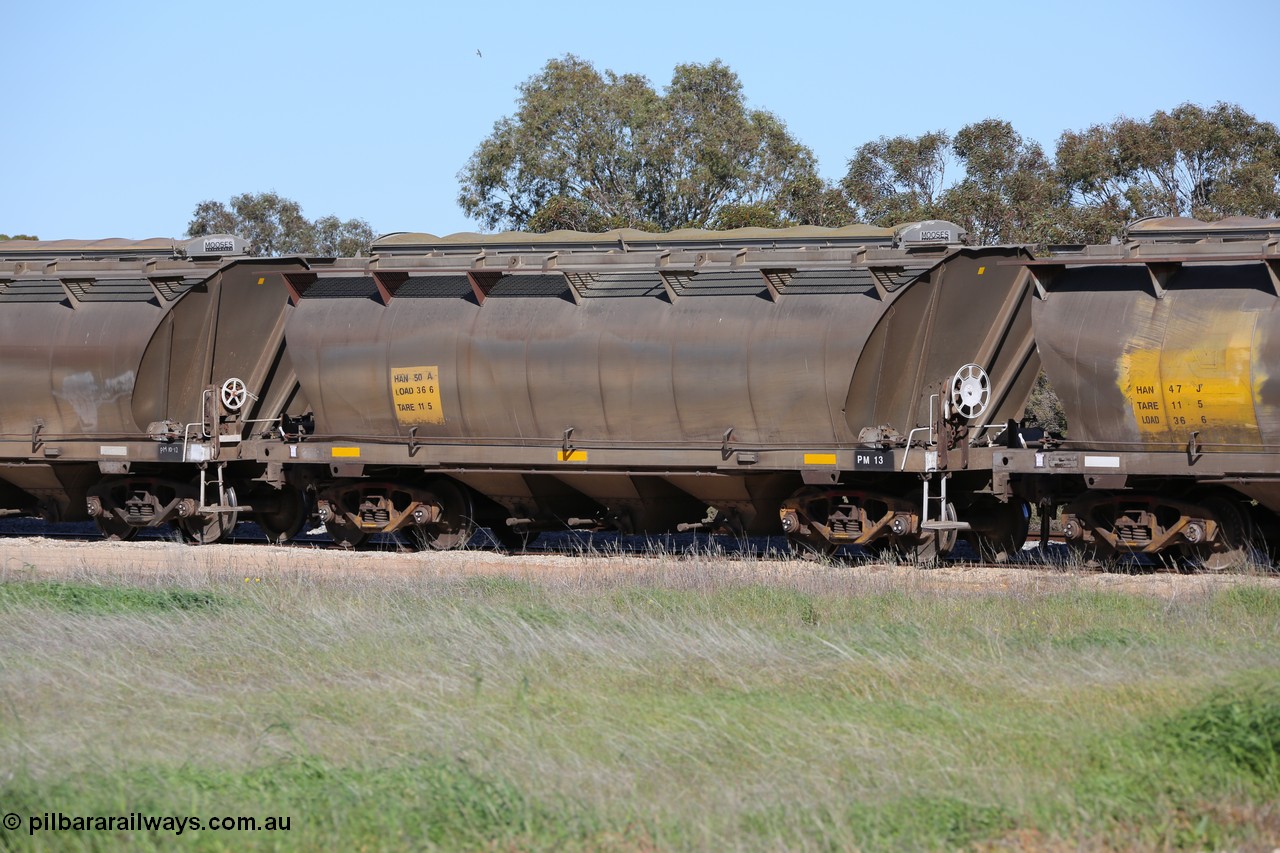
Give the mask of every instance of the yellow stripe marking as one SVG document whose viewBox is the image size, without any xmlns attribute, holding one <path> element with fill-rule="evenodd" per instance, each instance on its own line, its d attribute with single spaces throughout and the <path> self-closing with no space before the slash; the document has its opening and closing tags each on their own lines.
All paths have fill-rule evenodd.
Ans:
<svg viewBox="0 0 1280 853">
<path fill-rule="evenodd" d="M 832 453 L 805 453 L 803 459 L 804 465 L 814 465 L 835 466 L 837 462 L 836 454 Z"/>
<path fill-rule="evenodd" d="M 588 462 L 588 451 L 576 448 L 567 452 L 563 450 L 557 451 L 557 461 L 564 462 Z"/>
<path fill-rule="evenodd" d="M 983 275 L 985 272 L 985 266 L 980 266 L 977 271 L 977 275 Z"/>
<path fill-rule="evenodd" d="M 259 286 L 265 283 L 265 277 L 260 277 L 257 282 Z"/>
<path fill-rule="evenodd" d="M 357 458 L 361 456 L 361 451 L 359 447 L 333 447 L 331 451 L 333 457 L 338 458 Z"/>
</svg>

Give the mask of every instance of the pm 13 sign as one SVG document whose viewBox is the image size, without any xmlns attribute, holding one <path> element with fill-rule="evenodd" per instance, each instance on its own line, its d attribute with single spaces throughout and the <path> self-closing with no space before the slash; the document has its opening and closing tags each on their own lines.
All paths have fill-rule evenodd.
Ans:
<svg viewBox="0 0 1280 853">
<path fill-rule="evenodd" d="M 854 456 L 854 469 L 859 470 L 893 470 L 894 466 L 892 451 L 884 450 L 856 450 Z"/>
</svg>

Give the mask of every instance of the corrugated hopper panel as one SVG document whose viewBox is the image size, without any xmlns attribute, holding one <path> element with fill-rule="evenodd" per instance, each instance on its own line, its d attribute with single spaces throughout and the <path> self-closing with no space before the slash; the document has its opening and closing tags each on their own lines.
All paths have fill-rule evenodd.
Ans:
<svg viewBox="0 0 1280 853">
<path fill-rule="evenodd" d="M 563 275 L 556 273 L 551 274 L 513 275 L 502 277 L 489 291 L 487 295 L 491 297 L 558 297 L 566 295 L 568 291 L 568 283 Z"/>
<path fill-rule="evenodd" d="M 793 273 L 785 286 L 784 294 L 791 295 L 834 294 L 868 294 L 875 290 L 870 271 L 866 269 L 855 269 L 846 271 L 804 270 Z"/>
<path fill-rule="evenodd" d="M 60 302 L 66 298 L 61 282 L 57 280 L 30 280 L 0 283 L 0 302 Z"/>
<path fill-rule="evenodd" d="M 93 281 L 68 280 L 67 284 L 80 302 L 145 302 L 154 298 L 154 293 L 148 281 L 144 279 L 101 279 Z"/>
<path fill-rule="evenodd" d="M 472 287 L 465 273 L 456 275 L 420 276 L 410 276 L 396 292 L 396 298 L 463 298 L 472 294 Z"/>
<path fill-rule="evenodd" d="M 356 298 L 374 298 L 377 293 L 376 284 L 371 276 L 352 276 L 350 277 L 327 277 L 318 279 L 305 293 L 304 298 L 311 299 Z"/>
<path fill-rule="evenodd" d="M 584 297 L 652 297 L 661 295 L 664 291 L 659 274 L 655 271 L 626 271 L 618 272 L 566 273 L 568 278 Z"/>
</svg>

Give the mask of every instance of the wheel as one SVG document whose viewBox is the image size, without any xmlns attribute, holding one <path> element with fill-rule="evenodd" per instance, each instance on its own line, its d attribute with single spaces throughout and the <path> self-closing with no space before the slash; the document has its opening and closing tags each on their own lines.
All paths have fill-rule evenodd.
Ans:
<svg viewBox="0 0 1280 853">
<path fill-rule="evenodd" d="M 911 560 L 911 549 L 905 547 L 898 536 L 892 536 L 878 539 L 861 547 L 874 561 L 897 564 Z"/>
<path fill-rule="evenodd" d="M 787 540 L 792 556 L 801 559 L 809 561 L 817 561 L 830 558 L 836 553 L 838 546 L 815 537 L 792 536 L 788 535 Z"/>
<path fill-rule="evenodd" d="M 721 535 L 730 537 L 743 547 L 747 541 L 747 527 L 743 520 L 741 513 L 735 510 L 730 510 L 726 512 L 718 512 L 717 517 L 720 525 L 711 531 L 711 535 Z"/>
<path fill-rule="evenodd" d="M 127 541 L 133 539 L 138 534 L 138 528 L 113 515 L 95 517 L 95 523 L 105 539 L 109 541 Z"/>
<path fill-rule="evenodd" d="M 916 564 L 930 565 L 953 550 L 958 539 L 958 531 L 955 529 L 922 531 L 913 542 L 907 543 L 908 552 L 913 553 Z M 942 515 L 942 521 L 953 522 L 957 521 L 957 514 L 953 503 L 946 502 Z"/>
<path fill-rule="evenodd" d="M 326 530 L 333 543 L 345 549 L 353 549 L 363 544 L 367 539 L 369 534 L 363 530 L 343 520 L 332 519 L 325 523 Z"/>
<path fill-rule="evenodd" d="M 473 509 L 469 494 L 463 489 L 447 480 L 437 480 L 429 486 L 425 502 L 437 504 L 441 509 L 441 517 L 439 521 L 430 524 L 405 528 L 400 531 L 400 539 L 406 546 L 416 550 L 447 550 L 462 547 L 469 541 L 475 529 Z"/>
<path fill-rule="evenodd" d="M 1072 541 L 1067 544 L 1072 555 L 1073 561 L 1087 568 L 1096 569 L 1106 572 L 1114 570 L 1119 562 L 1119 555 L 1108 545 L 1101 542 L 1088 543 Z"/>
<path fill-rule="evenodd" d="M 520 553 L 526 550 L 528 545 L 537 539 L 540 535 L 540 531 L 522 530 L 510 527 L 503 523 L 498 522 L 493 526 L 486 528 L 498 547 L 510 553 Z"/>
<path fill-rule="evenodd" d="M 997 523 L 992 529 L 975 533 L 971 538 L 974 548 L 982 558 L 998 563 L 1006 562 L 1021 551 L 1029 533 L 1030 516 L 1029 505 L 1022 501 L 1012 500 L 1005 504 L 999 504 L 995 509 Z"/>
<path fill-rule="evenodd" d="M 263 496 L 277 504 L 274 510 L 255 512 L 254 519 L 272 544 L 280 544 L 293 538 L 302 530 L 307 518 L 307 506 L 302 494 L 297 488 L 285 487 L 272 494 Z M 258 503 L 256 498 L 253 503 Z"/>
<path fill-rule="evenodd" d="M 1220 572 L 1236 570 L 1246 567 L 1255 559 L 1256 553 L 1253 546 L 1254 532 L 1251 520 L 1233 501 L 1220 497 L 1214 497 L 1204 501 L 1203 507 L 1218 521 L 1219 533 L 1217 542 L 1184 547 L 1184 554 L 1193 568 L 1213 572 Z"/>
<path fill-rule="evenodd" d="M 238 510 L 232 509 L 227 511 L 196 515 L 190 518 L 180 519 L 176 524 L 178 531 L 188 543 L 201 545 L 217 543 L 229 539 L 238 521 Z M 234 487 L 227 487 L 224 491 L 226 505 L 232 507 L 238 505 Z"/>
</svg>

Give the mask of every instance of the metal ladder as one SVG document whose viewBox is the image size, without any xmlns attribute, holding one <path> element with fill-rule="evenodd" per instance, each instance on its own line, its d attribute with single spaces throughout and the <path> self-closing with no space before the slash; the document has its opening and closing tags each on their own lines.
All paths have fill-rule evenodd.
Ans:
<svg viewBox="0 0 1280 853">
<path fill-rule="evenodd" d="M 970 523 L 947 518 L 947 487 L 951 473 L 936 471 L 937 451 L 933 451 L 932 456 L 926 451 L 925 472 L 922 476 L 922 507 L 921 530 L 941 533 L 947 531 L 966 531 L 972 529 Z M 940 424 L 949 418 L 949 402 L 947 394 L 938 394 L 938 404 L 941 416 L 939 420 Z M 931 495 L 931 485 L 935 473 L 939 474 L 940 489 L 937 496 Z M 930 507 L 932 501 L 936 501 L 938 505 L 936 520 L 931 520 Z M 931 414 L 933 407 L 933 399 L 931 396 L 930 405 Z M 932 440 L 933 432 L 932 428 L 929 434 Z M 938 440 L 942 438 L 941 429 Z"/>
<path fill-rule="evenodd" d="M 942 473 L 940 479 L 940 490 L 937 496 L 931 495 L 932 472 L 923 475 L 922 488 L 922 511 L 921 530 L 942 532 L 943 531 L 967 531 L 973 529 L 968 522 L 956 520 L 950 520 L 946 518 L 947 498 L 947 484 L 950 477 L 950 473 Z M 937 520 L 930 520 L 930 504 L 934 501 L 938 502 Z"/>
</svg>

